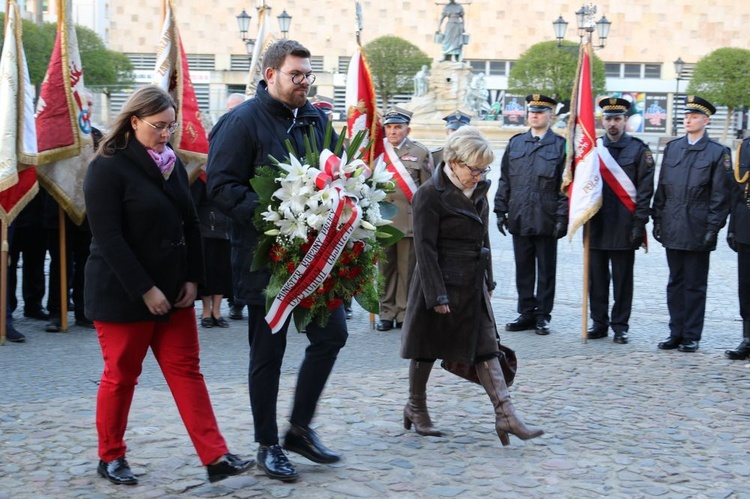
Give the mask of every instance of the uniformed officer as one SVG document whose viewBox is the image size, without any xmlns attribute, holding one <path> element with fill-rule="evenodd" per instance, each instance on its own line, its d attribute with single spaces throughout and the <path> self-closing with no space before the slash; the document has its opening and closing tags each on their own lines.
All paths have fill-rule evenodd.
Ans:
<svg viewBox="0 0 750 499">
<path fill-rule="evenodd" d="M 727 236 L 727 243 L 738 255 L 738 290 L 741 316 L 743 321 L 743 340 L 735 350 L 727 350 L 724 354 L 731 360 L 744 360 L 750 356 L 750 181 L 750 137 L 743 140 L 737 154 L 737 162 L 734 169 L 734 179 L 731 198 L 731 212 Z"/>
<path fill-rule="evenodd" d="M 678 349 L 683 352 L 694 352 L 698 350 L 703 328 L 710 252 L 716 249 L 718 231 L 725 225 L 729 209 L 731 162 L 729 149 L 709 137 L 706 128 L 716 109 L 709 101 L 696 96 L 687 96 L 685 100 L 685 136 L 668 143 L 665 149 L 652 211 L 654 224 L 653 235 L 666 249 L 669 272 L 667 291 L 667 302 L 670 315 L 670 337 L 657 345 L 662 350 Z"/>
<path fill-rule="evenodd" d="M 518 294 L 518 318 L 505 325 L 508 332 L 535 329 L 537 334 L 546 335 L 550 332 L 549 323 L 554 300 L 557 246 L 557 240 L 567 234 L 568 205 L 566 196 L 560 191 L 566 156 L 565 139 L 550 130 L 551 118 L 558 104 L 554 99 L 540 94 L 527 95 L 529 130 L 510 139 L 502 159 L 500 179 L 494 205 L 499 230 L 504 236 L 506 228 L 512 234 L 516 269 L 516 283 Z"/>
<path fill-rule="evenodd" d="M 590 233 L 589 283 L 592 326 L 588 331 L 588 339 L 606 338 L 610 325 L 614 333 L 614 342 L 624 344 L 628 342 L 629 319 L 631 312 L 633 292 L 633 268 L 636 250 L 644 243 L 645 227 L 649 217 L 651 200 L 654 190 L 654 160 L 650 149 L 642 140 L 625 133 L 625 116 L 631 105 L 628 100 L 620 98 L 605 98 L 598 103 L 603 112 L 602 125 L 607 133 L 596 143 L 603 163 L 611 174 L 603 176 L 602 206 L 587 226 Z M 610 275 L 613 284 L 614 300 L 610 317 L 608 310 Z"/>
<path fill-rule="evenodd" d="M 425 146 L 408 138 L 410 131 L 411 112 L 400 108 L 395 108 L 384 115 L 384 144 L 388 168 L 394 175 L 395 190 L 386 197 L 386 201 L 394 203 L 399 210 L 393 220 L 393 226 L 404 233 L 404 237 L 396 243 L 386 248 L 384 258 L 378 265 L 385 282 L 384 291 L 380 298 L 380 318 L 376 328 L 381 331 L 391 330 L 394 326 L 401 327 L 406 309 L 408 289 L 412 271 L 417 263 L 413 243 L 411 198 L 417 187 L 430 178 L 433 168 L 430 152 Z"/>
<path fill-rule="evenodd" d="M 471 116 L 459 110 L 457 110 L 452 113 L 444 117 L 443 119 L 446 123 L 445 128 L 446 135 L 449 135 L 460 128 L 470 124 Z M 431 152 L 433 165 L 441 165 L 443 158 L 443 147 L 441 146 Z"/>
</svg>

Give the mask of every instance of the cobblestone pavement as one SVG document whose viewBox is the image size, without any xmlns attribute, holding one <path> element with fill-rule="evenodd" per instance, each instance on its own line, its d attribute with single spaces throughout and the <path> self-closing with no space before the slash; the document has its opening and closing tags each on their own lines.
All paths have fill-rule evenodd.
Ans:
<svg viewBox="0 0 750 499">
<path fill-rule="evenodd" d="M 616 345 L 610 338 L 581 342 L 582 259 L 580 239 L 559 242 L 558 288 L 551 335 L 544 337 L 528 332 L 503 334 L 503 342 L 516 349 L 521 367 L 511 396 L 526 422 L 544 427 L 545 436 L 525 443 L 513 437 L 509 447 L 502 447 L 494 431 L 492 405 L 483 390 L 436 368 L 428 386 L 428 398 L 434 423 L 447 434 L 443 437 L 422 437 L 403 429 L 401 413 L 407 392 L 407 361 L 399 358 L 399 331 L 384 333 L 370 329 L 368 314 L 355 306 L 348 345 L 342 351 L 313 422 L 324 442 L 345 455 L 344 461 L 330 466 L 314 464 L 297 455 L 290 455 L 301 474 L 300 481 L 288 485 L 268 479 L 258 470 L 209 485 L 152 356 L 148 356 L 135 398 L 127 431 L 128 459 L 141 481 L 136 487 L 117 487 L 96 475 L 95 395 L 102 364 L 95 332 L 72 326 L 67 334 L 44 334 L 42 322 L 17 317 L 16 324 L 29 341 L 0 347 L 0 498 L 197 497 L 294 497 L 317 498 L 370 497 L 715 497 L 750 498 L 750 407 L 750 362 L 728 362 L 721 352 L 737 345 L 742 334 L 737 312 L 735 255 L 726 246 L 721 233 L 719 249 L 712 255 L 705 330 L 699 353 L 659 352 L 655 344 L 666 336 L 668 319 L 665 300 L 667 269 L 664 251 L 654 243 L 649 253 L 637 255 L 635 299 L 629 345 Z M 229 329 L 201 329 L 202 364 L 220 426 L 232 450 L 245 457 L 255 454 L 247 391 L 246 323 L 232 320 Z M 493 230 L 494 266 L 498 287 L 492 299 L 498 324 L 515 318 L 515 290 L 511 241 Z M 291 333 L 283 372 L 279 406 L 280 428 L 284 431 L 297 369 L 306 344 L 305 336 Z"/>
</svg>

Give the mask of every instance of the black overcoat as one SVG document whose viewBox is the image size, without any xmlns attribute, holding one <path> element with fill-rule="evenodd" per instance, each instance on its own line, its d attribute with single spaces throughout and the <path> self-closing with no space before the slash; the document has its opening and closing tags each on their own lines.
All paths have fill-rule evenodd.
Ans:
<svg viewBox="0 0 750 499">
<path fill-rule="evenodd" d="M 190 193 L 187 172 L 178 158 L 168 181 L 164 179 L 156 164 L 141 144 L 132 135 L 127 146 L 110 157 L 96 156 L 89 166 L 83 186 L 88 218 L 92 234 L 91 252 L 85 270 L 84 302 L 86 316 L 92 320 L 108 322 L 167 321 L 169 316 L 155 316 L 150 313 L 142 297 L 152 286 L 157 286 L 173 305 L 184 282 L 204 283 L 202 244 L 199 223 Z"/>
<path fill-rule="evenodd" d="M 731 214 L 729 223 L 728 232 L 734 233 L 737 242 L 746 245 L 750 245 L 750 189 L 748 189 L 749 181 L 747 180 L 741 183 L 737 182 L 733 173 L 731 204 Z M 750 137 L 743 140 L 740 147 L 739 164 L 737 168 L 739 180 L 743 180 L 745 176 L 750 176 Z"/>
<path fill-rule="evenodd" d="M 491 355 L 497 351 L 493 313 L 489 301 L 489 289 L 493 288 L 491 266 L 480 263 L 480 254 L 483 248 L 489 251 L 488 221 L 489 205 L 487 195 L 490 181 L 479 182 L 470 200 L 450 181 L 440 165 L 429 180 L 418 189 L 413 199 L 415 249 L 417 258 L 417 266 L 410 284 L 407 309 L 402 330 L 402 357 L 414 359 L 442 359 L 472 364 L 478 358 Z M 432 309 L 439 304 L 449 304 L 451 313 L 439 314 Z"/>
</svg>

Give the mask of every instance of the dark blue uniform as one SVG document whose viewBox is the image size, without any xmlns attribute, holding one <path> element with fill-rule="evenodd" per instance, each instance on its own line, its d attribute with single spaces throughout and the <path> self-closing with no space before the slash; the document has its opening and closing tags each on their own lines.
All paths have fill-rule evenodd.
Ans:
<svg viewBox="0 0 750 499">
<path fill-rule="evenodd" d="M 709 139 L 707 133 L 693 145 L 689 144 L 687 136 L 674 140 L 666 146 L 654 201 L 652 214 L 655 226 L 661 228 L 661 242 L 666 249 L 670 272 L 667 290 L 667 300 L 670 317 L 670 337 L 675 341 L 700 341 L 703 328 L 710 252 L 715 249 L 715 242 L 707 244 L 706 239 L 707 233 L 717 234 L 725 224 L 729 209 L 731 159 L 729 149 L 717 142 Z"/>
<path fill-rule="evenodd" d="M 518 312 L 525 317 L 550 320 L 554 301 L 556 265 L 557 241 L 553 234 L 557 221 L 567 226 L 568 209 L 567 198 L 560 190 L 566 155 L 564 138 L 550 130 L 538 141 L 530 131 L 511 138 L 502 159 L 501 174 L 494 203 L 494 211 L 500 216 L 508 215 L 508 229 L 512 235 L 516 268 L 516 282 L 518 293 Z"/>
<path fill-rule="evenodd" d="M 590 231 L 590 251 L 589 270 L 591 317 L 595 327 L 606 331 L 609 326 L 617 333 L 627 332 L 633 297 L 633 269 L 636 247 L 631 240 L 631 232 L 637 227 L 644 234 L 650 211 L 650 205 L 654 190 L 654 161 L 650 149 L 642 140 L 625 134 L 615 142 L 611 142 L 607 136 L 603 136 L 603 144 L 636 187 L 635 210 L 631 212 L 607 183 L 603 183 L 601 208 L 587 226 Z M 611 318 L 608 313 L 610 273 L 610 263 L 614 295 Z"/>
</svg>

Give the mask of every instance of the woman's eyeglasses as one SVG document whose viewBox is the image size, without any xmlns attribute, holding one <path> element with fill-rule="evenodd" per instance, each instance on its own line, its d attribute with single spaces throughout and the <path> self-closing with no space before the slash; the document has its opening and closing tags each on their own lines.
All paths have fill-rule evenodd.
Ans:
<svg viewBox="0 0 750 499">
<path fill-rule="evenodd" d="M 483 169 L 470 167 L 469 165 L 463 162 L 458 162 L 465 167 L 470 170 L 470 174 L 473 176 L 480 176 L 485 175 L 491 171 L 491 167 L 487 167 Z"/>
<path fill-rule="evenodd" d="M 145 123 L 151 127 L 155 130 L 160 134 L 164 132 L 165 130 L 169 132 L 169 134 L 173 134 L 180 124 L 176 122 L 172 122 L 168 124 L 162 124 L 156 125 L 149 122 L 141 118 L 137 118 L 141 121 Z"/>
</svg>

